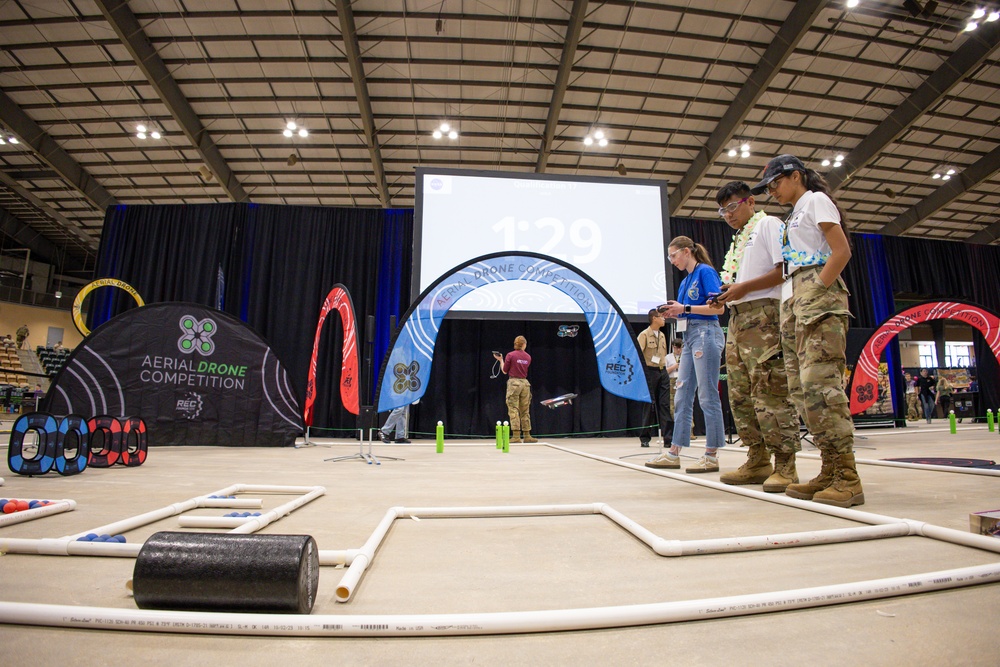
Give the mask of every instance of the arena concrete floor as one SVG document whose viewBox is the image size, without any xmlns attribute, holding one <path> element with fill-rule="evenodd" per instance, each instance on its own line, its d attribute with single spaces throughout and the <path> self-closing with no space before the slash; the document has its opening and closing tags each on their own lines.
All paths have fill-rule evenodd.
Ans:
<svg viewBox="0 0 1000 667">
<path fill-rule="evenodd" d="M 376 446 L 374 453 L 405 458 L 380 465 L 324 459 L 357 452 L 356 441 L 321 441 L 329 446 L 259 449 L 154 447 L 141 468 L 88 469 L 78 476 L 28 478 L 6 473 L 0 496 L 20 498 L 72 498 L 77 510 L 0 528 L 0 539 L 66 536 L 235 484 L 323 485 L 327 494 L 266 528 L 263 532 L 310 534 L 322 549 L 360 548 L 390 506 L 532 505 L 605 502 L 661 537 L 684 539 L 772 534 L 858 525 L 850 521 L 694 485 L 558 450 L 545 443 L 615 459 L 640 464 L 657 451 L 640 449 L 634 439 L 544 439 L 537 445 L 513 445 L 509 454 L 498 452 L 492 441 L 448 441 L 441 455 L 430 441 Z M 217 665 L 508 665 L 512 664 L 717 665 L 724 664 L 995 665 L 994 622 L 1000 614 L 1000 584 L 986 584 L 959 589 L 758 615 L 623 628 L 466 637 L 306 638 L 197 635 L 0 625 L 0 665 L 124 664 Z M 571 609 L 699 599 L 861 581 L 998 562 L 998 554 L 917 536 L 776 550 L 669 558 L 660 556 L 611 521 L 599 516 L 396 520 L 349 603 L 334 601 L 342 569 L 322 567 L 314 614 L 419 614 Z M 969 531 L 969 513 L 1000 508 L 1000 481 L 995 477 L 860 465 L 867 503 L 855 509 Z M 0 600 L 135 609 L 126 585 L 135 562 L 131 559 L 8 554 L 0 557 Z M 981 425 L 962 424 L 953 436 L 942 421 L 900 429 L 860 430 L 858 458 L 935 457 L 1000 458 L 1000 436 Z M 175 517 L 126 533 L 129 543 L 140 542 L 156 531 L 179 529 Z M 739 466 L 747 451 L 733 445 L 720 454 L 723 472 Z M 807 445 L 798 467 L 804 480 L 819 471 L 815 451 Z M 272 508 L 289 498 L 251 493 Z M 219 515 L 229 510 L 196 510 L 198 514 Z M 717 480 L 718 473 L 694 477 Z"/>
</svg>

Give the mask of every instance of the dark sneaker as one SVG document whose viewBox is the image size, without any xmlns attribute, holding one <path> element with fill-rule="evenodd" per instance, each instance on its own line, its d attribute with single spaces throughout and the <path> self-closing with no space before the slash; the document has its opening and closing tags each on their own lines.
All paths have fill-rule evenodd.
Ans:
<svg viewBox="0 0 1000 667">
<path fill-rule="evenodd" d="M 395 440 L 396 445 L 397 444 L 409 444 L 412 442 L 411 441 L 405 438 L 399 438 Z"/>
<path fill-rule="evenodd" d="M 378 435 L 382 442 L 387 444 L 391 442 L 391 440 L 386 434 L 379 430 Z"/>
<path fill-rule="evenodd" d="M 649 441 L 648 440 L 646 441 L 641 441 L 640 447 L 649 447 L 650 445 Z"/>
</svg>

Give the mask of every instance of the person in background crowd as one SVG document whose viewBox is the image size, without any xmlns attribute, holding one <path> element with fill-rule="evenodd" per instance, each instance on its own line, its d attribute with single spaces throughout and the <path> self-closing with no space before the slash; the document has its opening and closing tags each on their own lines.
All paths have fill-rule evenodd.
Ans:
<svg viewBox="0 0 1000 667">
<path fill-rule="evenodd" d="M 521 442 L 530 443 L 534 443 L 538 440 L 531 436 L 530 406 L 531 398 L 531 386 L 527 378 L 527 373 L 532 361 L 531 356 L 525 351 L 527 342 L 525 336 L 517 336 L 514 341 L 514 350 L 507 354 L 506 359 L 498 353 L 493 354 L 494 358 L 501 362 L 501 371 L 509 376 L 506 393 L 506 402 L 508 410 L 512 441 Z"/>
<path fill-rule="evenodd" d="M 942 374 L 939 378 L 936 387 L 936 394 L 935 403 L 941 405 L 943 417 L 947 418 L 951 407 L 952 395 L 954 391 L 954 387 L 947 377 Z"/>
<path fill-rule="evenodd" d="M 666 370 L 669 376 L 670 390 L 670 411 L 672 416 L 674 413 L 674 405 L 676 389 L 676 380 L 678 375 L 679 361 L 681 357 L 683 346 L 683 341 L 676 337 L 672 342 L 672 351 L 667 355 Z M 667 437 L 667 432 L 662 437 Z"/>
<path fill-rule="evenodd" d="M 786 495 L 845 508 L 864 503 L 864 494 L 855 462 L 853 421 L 843 383 L 846 364 L 846 342 L 848 326 L 848 291 L 841 274 L 852 255 L 842 210 L 829 193 L 829 187 L 824 178 L 793 155 L 779 155 L 767 163 L 762 180 L 751 189 L 754 194 L 768 192 L 779 204 L 793 207 L 783 227 L 782 246 L 784 280 L 781 298 L 781 339 L 791 398 L 820 451 L 822 463 L 819 475 L 806 483 L 788 485 Z"/>
<path fill-rule="evenodd" d="M 732 414 L 742 445 L 748 448 L 746 462 L 737 470 L 721 474 L 720 481 L 730 485 L 763 484 L 764 492 L 783 493 L 789 484 L 798 483 L 795 458 L 800 447 L 798 415 L 790 400 L 780 335 L 780 299 L 782 276 L 781 220 L 755 209 L 756 201 L 746 183 L 734 180 L 721 188 L 716 197 L 720 215 L 736 232 L 723 264 L 721 293 L 716 302 L 726 306 L 730 312 L 726 345 L 727 384 Z"/>
<path fill-rule="evenodd" d="M 927 423 L 931 424 L 935 405 L 935 396 L 937 381 L 936 377 L 929 374 L 929 370 L 925 368 L 920 370 L 920 377 L 915 381 L 918 389 L 918 396 L 923 409 L 923 415 Z"/>
<path fill-rule="evenodd" d="M 650 418 L 655 414 L 661 438 L 665 438 L 673 429 L 672 416 L 670 410 L 670 382 L 666 367 L 668 357 L 666 336 L 661 330 L 665 322 L 663 315 L 656 308 L 648 311 L 649 326 L 637 335 L 637 342 L 644 359 L 644 372 L 652 403 L 642 405 L 642 428 L 639 434 L 641 447 L 648 447 L 651 439 Z"/>
<path fill-rule="evenodd" d="M 904 378 L 906 389 L 907 415 L 907 419 L 912 421 L 920 418 L 920 411 L 918 407 L 919 400 L 916 379 L 908 372 L 904 372 Z"/>
<path fill-rule="evenodd" d="M 705 455 L 693 466 L 686 468 L 687 473 L 719 472 L 717 450 L 725 445 L 722 409 L 718 386 L 720 364 L 725 341 L 718 319 L 723 307 L 709 304 L 709 294 L 720 294 L 721 282 L 704 247 L 685 236 L 677 236 L 668 245 L 668 258 L 675 268 L 688 273 L 679 287 L 678 300 L 666 303 L 666 316 L 678 318 L 678 331 L 684 331 L 684 342 L 676 386 L 676 410 L 673 432 L 669 450 L 645 464 L 649 468 L 680 469 L 679 461 L 681 448 L 690 446 L 693 405 L 696 392 L 705 417 L 706 435 Z"/>
<path fill-rule="evenodd" d="M 967 391 L 970 392 L 978 392 L 978 382 L 975 376 L 970 375 L 970 382 Z"/>
<path fill-rule="evenodd" d="M 409 444 L 410 440 L 407 439 L 408 431 L 408 422 L 410 409 L 410 405 L 404 405 L 396 408 L 392 410 L 384 425 L 379 431 L 379 436 L 383 443 L 388 443 L 393 441 L 389 436 L 390 432 L 394 435 L 396 444 Z M 414 404 L 420 402 L 415 400 Z"/>
<path fill-rule="evenodd" d="M 16 347 L 20 349 L 24 348 L 25 342 L 29 335 L 29 330 L 26 324 L 24 324 L 16 330 Z"/>
</svg>

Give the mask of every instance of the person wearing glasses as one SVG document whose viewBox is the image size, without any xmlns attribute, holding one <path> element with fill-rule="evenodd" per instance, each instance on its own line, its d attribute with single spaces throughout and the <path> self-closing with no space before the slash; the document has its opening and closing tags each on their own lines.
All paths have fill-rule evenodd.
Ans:
<svg viewBox="0 0 1000 667">
<path fill-rule="evenodd" d="M 669 301 L 659 311 L 668 317 L 677 318 L 677 330 L 685 333 L 676 385 L 674 426 L 669 450 L 644 465 L 651 468 L 678 469 L 681 448 L 690 446 L 693 405 L 696 392 L 705 417 L 706 433 L 705 455 L 693 466 L 686 468 L 687 473 L 719 472 L 717 450 L 725 445 L 722 409 L 718 387 L 720 363 L 725 340 L 717 317 L 723 308 L 710 302 L 710 297 L 718 296 L 721 290 L 721 281 L 709 258 L 706 249 L 685 236 L 677 236 L 668 245 L 668 259 L 675 268 L 688 273 L 679 287 L 678 301 Z"/>
<path fill-rule="evenodd" d="M 846 508 L 864 503 L 864 494 L 857 470 L 853 448 L 854 430 L 847 396 L 843 388 L 848 322 L 848 291 L 841 273 L 852 256 L 843 211 L 829 194 L 829 186 L 817 172 L 808 168 L 794 155 L 778 155 L 767 164 L 761 181 L 750 190 L 756 195 L 767 191 L 779 204 L 793 207 L 782 230 L 783 283 L 781 297 L 781 338 L 791 398 L 820 451 L 822 462 L 819 474 L 809 482 L 789 485 L 785 491 L 788 496 Z"/>
<path fill-rule="evenodd" d="M 795 458 L 800 448 L 798 418 L 790 401 L 780 334 L 780 298 L 782 278 L 781 220 L 755 209 L 756 202 L 746 182 L 734 181 L 721 188 L 716 197 L 720 215 L 736 231 L 723 265 L 721 294 L 716 301 L 728 307 L 730 314 L 726 344 L 726 359 L 730 405 L 742 446 L 748 447 L 747 460 L 738 470 L 722 474 L 719 481 L 732 485 L 763 484 L 764 492 L 781 493 L 791 484 L 798 483 Z"/>
</svg>

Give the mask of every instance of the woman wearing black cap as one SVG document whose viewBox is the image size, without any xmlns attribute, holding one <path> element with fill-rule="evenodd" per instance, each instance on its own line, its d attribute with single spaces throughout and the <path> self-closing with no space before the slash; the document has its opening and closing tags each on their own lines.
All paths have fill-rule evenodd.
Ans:
<svg viewBox="0 0 1000 667">
<path fill-rule="evenodd" d="M 842 210 L 829 194 L 829 188 L 823 177 L 792 155 L 781 155 L 768 162 L 762 181 L 751 189 L 754 194 L 767 192 L 781 204 L 793 206 L 782 235 L 785 281 L 783 285 L 781 309 L 781 338 L 791 397 L 821 453 L 822 463 L 820 474 L 809 482 L 789 485 L 786 490 L 787 495 L 842 507 L 864 504 L 864 497 L 853 454 L 854 432 L 848 398 L 843 388 L 848 322 L 848 291 L 840 274 L 852 256 Z"/>
</svg>

